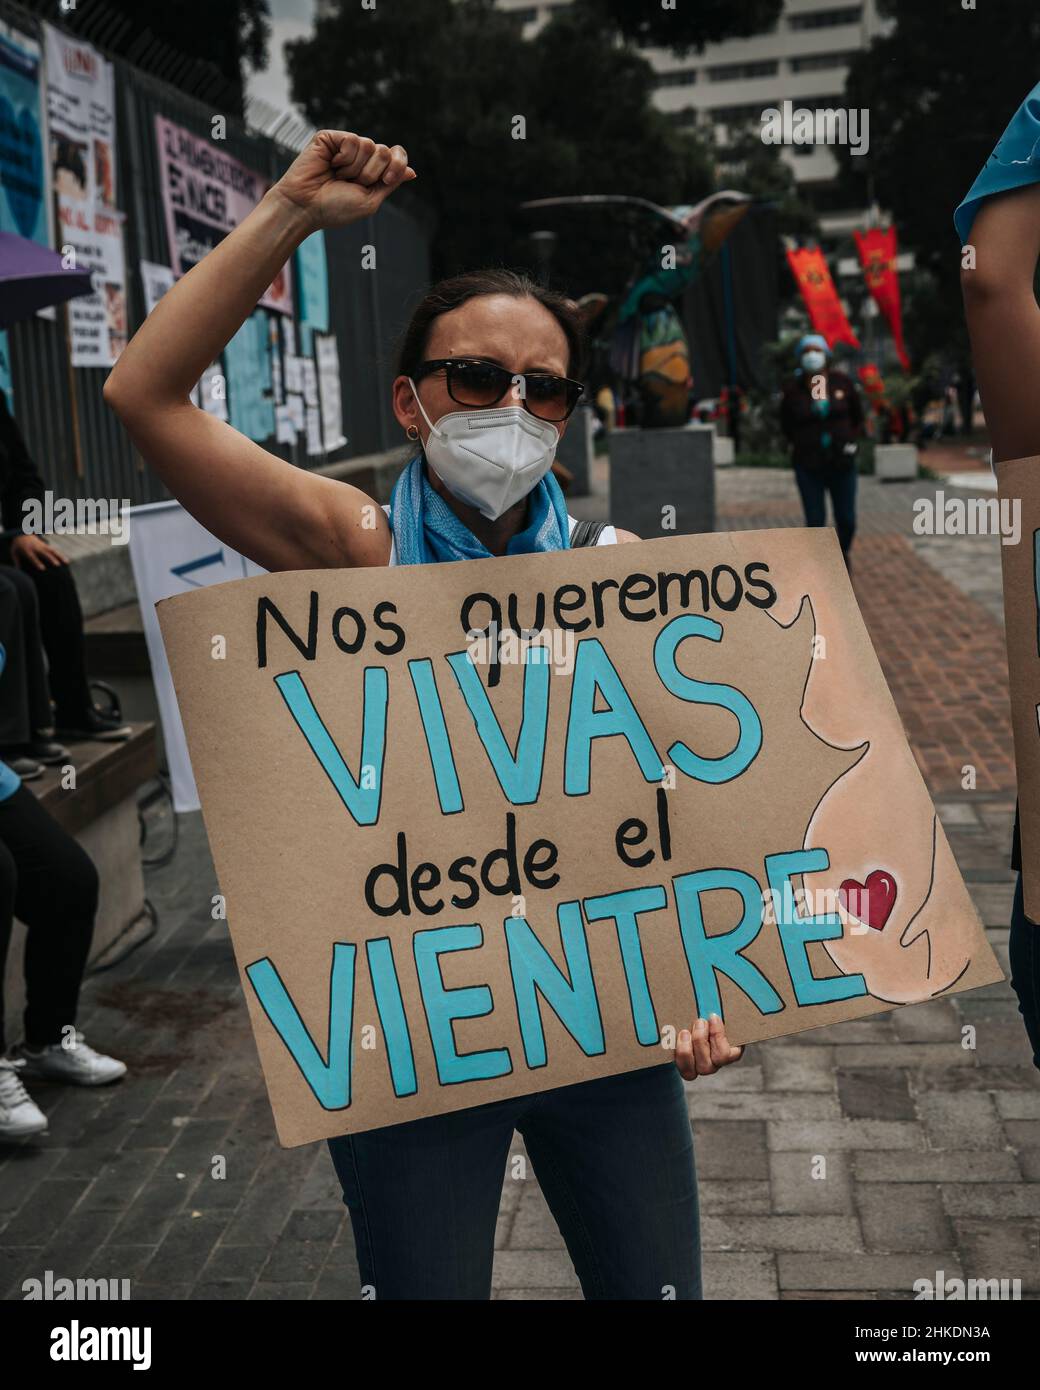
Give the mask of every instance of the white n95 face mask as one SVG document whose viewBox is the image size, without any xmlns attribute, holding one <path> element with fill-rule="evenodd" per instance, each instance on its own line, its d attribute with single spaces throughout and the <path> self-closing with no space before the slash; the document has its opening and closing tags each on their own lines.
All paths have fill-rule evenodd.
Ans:
<svg viewBox="0 0 1040 1390">
<path fill-rule="evenodd" d="M 411 383 L 416 400 L 431 431 L 425 446 L 426 460 L 453 494 L 494 521 L 531 492 L 551 468 L 560 434 L 555 424 L 535 417 L 523 405 L 451 412 L 442 416 L 434 426 L 418 398 L 415 383 Z"/>
<path fill-rule="evenodd" d="M 825 368 L 827 360 L 826 354 L 822 350 L 814 349 L 809 349 L 802 354 L 801 365 L 808 372 L 819 372 Z"/>
</svg>

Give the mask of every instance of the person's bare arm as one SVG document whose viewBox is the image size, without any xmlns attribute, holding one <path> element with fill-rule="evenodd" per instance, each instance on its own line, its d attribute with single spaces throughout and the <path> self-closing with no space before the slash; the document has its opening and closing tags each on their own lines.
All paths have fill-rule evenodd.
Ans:
<svg viewBox="0 0 1040 1390">
<path fill-rule="evenodd" d="M 1040 315 L 1033 289 L 1034 274 L 1040 254 L 1040 183 L 986 199 L 975 216 L 968 239 L 975 252 L 975 268 L 960 271 L 974 366 L 995 460 L 1000 461 L 1040 454 Z"/>
<path fill-rule="evenodd" d="M 184 507 L 213 534 L 269 570 L 385 564 L 390 550 L 389 527 L 380 506 L 358 488 L 293 467 L 190 402 L 189 392 L 255 307 L 261 295 L 298 245 L 318 228 L 344 225 L 373 214 L 392 190 L 414 176 L 402 146 L 387 147 L 351 133 L 321 131 L 243 222 L 166 294 L 126 348 L 105 384 L 105 401 L 115 410 L 141 453 Z"/>
</svg>

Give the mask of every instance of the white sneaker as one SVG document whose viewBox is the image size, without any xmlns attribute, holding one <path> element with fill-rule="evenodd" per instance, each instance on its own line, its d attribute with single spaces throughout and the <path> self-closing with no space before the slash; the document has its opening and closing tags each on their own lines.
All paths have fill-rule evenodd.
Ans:
<svg viewBox="0 0 1040 1390">
<path fill-rule="evenodd" d="M 46 1133 L 48 1125 L 47 1118 L 27 1094 L 21 1079 L 24 1063 L 0 1057 L 0 1138 L 11 1139 Z"/>
<path fill-rule="evenodd" d="M 37 1051 L 32 1050 L 23 1042 L 11 1049 L 8 1056 L 12 1059 L 23 1063 L 25 1077 L 76 1085 L 95 1086 L 108 1084 L 126 1075 L 127 1068 L 125 1063 L 97 1052 L 86 1043 L 83 1034 L 77 1030 L 74 1044 L 69 1046 L 60 1043 L 49 1045 Z"/>
</svg>

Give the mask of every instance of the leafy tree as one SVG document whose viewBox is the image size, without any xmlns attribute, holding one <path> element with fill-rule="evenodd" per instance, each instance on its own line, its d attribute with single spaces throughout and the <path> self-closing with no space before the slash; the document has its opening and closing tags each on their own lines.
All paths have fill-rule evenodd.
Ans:
<svg viewBox="0 0 1040 1390">
<path fill-rule="evenodd" d="M 597 18 L 613 26 L 622 36 L 642 45 L 669 48 L 678 53 L 702 49 L 708 43 L 736 37 L 747 37 L 763 33 L 773 27 L 781 14 L 783 0 L 674 0 L 667 6 L 660 0 L 577 0 L 578 4 Z"/>
<path fill-rule="evenodd" d="M 913 5 L 879 0 L 879 7 L 897 26 L 852 61 L 846 91 L 848 105 L 869 110 L 870 152 L 858 157 L 839 147 L 843 181 L 852 198 L 864 205 L 874 198 L 893 215 L 901 246 L 913 251 L 922 273 L 913 283 L 913 304 L 907 304 L 907 329 L 914 358 L 939 350 L 963 365 L 969 358 L 959 286 L 959 248 L 951 217 L 1021 100 L 1037 81 L 1040 46 L 1040 8 L 1008 4 L 967 9 L 946 0 L 914 0 Z"/>
<path fill-rule="evenodd" d="M 19 0 L 25 7 L 114 54 L 228 111 L 242 111 L 244 66 L 262 70 L 266 66 L 270 27 L 269 0 L 177 0 L 173 3 L 142 5 L 141 0 L 95 0 L 72 7 L 58 6 L 54 0 Z M 189 74 L 177 55 L 195 59 L 200 67 Z M 213 74 L 207 81 L 206 68 Z"/>
<path fill-rule="evenodd" d="M 633 266 L 622 217 L 603 213 L 566 217 L 521 213 L 518 206 L 527 199 L 577 193 L 623 193 L 666 204 L 693 201 L 711 189 L 711 160 L 697 137 L 678 131 L 652 104 L 653 73 L 648 63 L 600 25 L 590 25 L 585 11 L 564 9 L 531 41 L 523 40 L 516 18 L 495 9 L 489 0 L 411 0 L 408 6 L 347 7 L 319 19 L 313 36 L 286 46 L 294 99 L 314 124 L 364 131 L 388 143 L 404 143 L 418 175 L 413 192 L 436 210 L 438 224 L 433 250 L 435 275 L 488 264 L 535 265 L 530 232 L 547 228 L 558 233 L 552 278 L 577 295 L 588 289 L 619 289 Z"/>
<path fill-rule="evenodd" d="M 812 206 L 799 191 L 794 172 L 781 155 L 779 147 L 765 144 L 754 131 L 746 130 L 731 138 L 727 146 L 718 153 L 719 182 L 775 205 L 778 234 L 810 238 L 819 237 L 818 217 Z"/>
</svg>

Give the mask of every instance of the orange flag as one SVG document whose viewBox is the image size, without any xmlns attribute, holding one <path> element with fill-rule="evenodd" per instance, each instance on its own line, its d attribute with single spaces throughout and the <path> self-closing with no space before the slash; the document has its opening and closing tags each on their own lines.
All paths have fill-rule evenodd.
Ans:
<svg viewBox="0 0 1040 1390">
<path fill-rule="evenodd" d="M 786 250 L 787 260 L 801 292 L 814 330 L 823 335 L 831 346 L 840 341 L 856 348 L 860 346 L 842 307 L 832 278 L 821 250 L 817 248 L 797 248 Z"/>
</svg>

